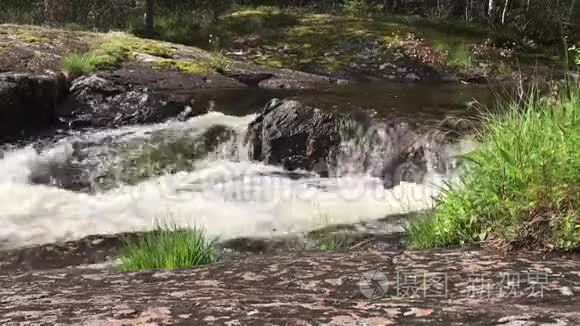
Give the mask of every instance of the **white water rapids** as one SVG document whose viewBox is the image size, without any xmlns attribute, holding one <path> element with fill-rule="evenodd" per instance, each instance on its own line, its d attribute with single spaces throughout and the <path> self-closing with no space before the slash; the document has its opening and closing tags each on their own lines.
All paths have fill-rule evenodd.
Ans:
<svg viewBox="0 0 580 326">
<path fill-rule="evenodd" d="M 224 148 L 231 150 L 231 146 L 242 146 L 238 141 L 220 147 L 220 152 L 212 153 L 197 161 L 192 172 L 185 171 L 154 177 L 133 185 L 125 185 L 91 194 L 66 190 L 57 187 L 30 183 L 30 176 L 52 162 L 67 159 L 71 154 L 72 143 L 79 140 L 98 142 L 113 137 L 122 142 L 147 138 L 155 131 L 168 129 L 185 131 L 193 135 L 200 135 L 211 127 L 221 125 L 243 133 L 254 116 L 235 117 L 214 112 L 182 122 L 168 122 L 160 124 L 119 128 L 70 136 L 60 140 L 39 152 L 31 146 L 7 150 L 0 157 L 0 247 L 16 247 L 76 239 L 91 235 L 151 230 L 158 221 L 172 223 L 182 226 L 201 226 L 211 235 L 225 239 L 242 236 L 272 236 L 312 230 L 331 224 L 348 224 L 377 219 L 393 214 L 400 214 L 430 208 L 443 176 L 431 175 L 425 184 L 404 183 L 392 189 L 384 189 L 381 181 L 362 173 L 327 179 L 306 173 L 300 178 L 290 178 L 283 169 L 248 160 L 245 156 L 247 149 L 239 147 L 236 155 L 222 154 Z"/>
</svg>

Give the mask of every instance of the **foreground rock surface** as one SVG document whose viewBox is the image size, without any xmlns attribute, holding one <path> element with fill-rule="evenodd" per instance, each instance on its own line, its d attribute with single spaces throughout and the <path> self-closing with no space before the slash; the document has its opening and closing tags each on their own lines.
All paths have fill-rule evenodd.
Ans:
<svg viewBox="0 0 580 326">
<path fill-rule="evenodd" d="M 177 271 L 157 271 L 124 274 L 113 271 L 75 268 L 59 270 L 0 274 L 0 322 L 28 324 L 146 325 L 195 324 L 222 325 L 319 325 L 387 325 L 391 324 L 484 325 L 579 325 L 580 319 L 580 257 L 576 254 L 543 258 L 519 254 L 504 256 L 496 253 L 477 250 L 447 250 L 443 251 L 357 251 L 337 253 L 304 253 L 254 257 L 220 263 L 208 267 Z M 378 277 L 382 272 L 388 280 Z"/>
</svg>

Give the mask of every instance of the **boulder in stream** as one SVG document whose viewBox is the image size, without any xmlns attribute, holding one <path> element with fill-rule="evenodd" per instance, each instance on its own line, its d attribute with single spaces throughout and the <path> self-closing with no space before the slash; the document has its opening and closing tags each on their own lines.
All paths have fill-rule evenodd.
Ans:
<svg viewBox="0 0 580 326">
<path fill-rule="evenodd" d="M 21 132 L 31 130 L 49 127 L 55 122 L 56 118 L 55 112 L 57 105 L 65 98 L 67 91 L 67 84 L 65 76 L 61 74 L 49 72 L 43 74 L 17 73 L 8 72 L 0 74 L 0 138 L 16 136 Z"/>
<path fill-rule="evenodd" d="M 411 123 L 374 121 L 364 113 L 356 112 L 347 113 L 324 111 L 296 100 L 275 100 L 269 103 L 249 126 L 247 140 L 250 146 L 250 158 L 269 164 L 280 165 L 289 170 L 303 169 L 316 172 L 322 176 L 343 175 L 349 173 L 366 173 L 382 179 L 386 187 L 392 187 L 403 181 L 420 182 L 432 167 L 438 168 L 442 166 L 441 157 L 442 144 L 417 132 Z"/>
</svg>

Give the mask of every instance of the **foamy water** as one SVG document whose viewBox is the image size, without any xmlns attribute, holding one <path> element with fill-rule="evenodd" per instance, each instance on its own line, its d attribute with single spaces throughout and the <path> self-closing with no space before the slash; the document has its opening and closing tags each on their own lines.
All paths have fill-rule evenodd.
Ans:
<svg viewBox="0 0 580 326">
<path fill-rule="evenodd" d="M 404 183 L 392 189 L 385 190 L 381 180 L 362 174 L 324 179 L 305 171 L 301 178 L 290 178 L 282 168 L 246 160 L 247 149 L 241 148 L 235 156 L 213 153 L 196 162 L 192 171 L 154 177 L 132 186 L 122 185 L 114 189 L 90 194 L 75 192 L 44 185 L 36 185 L 29 182 L 30 176 L 54 162 L 66 160 L 71 155 L 73 142 L 81 140 L 99 141 L 112 137 L 119 141 L 129 141 L 133 139 L 147 139 L 153 132 L 167 129 L 187 131 L 193 135 L 200 135 L 213 126 L 222 125 L 242 133 L 254 116 L 234 117 L 214 112 L 183 122 L 175 122 L 95 132 L 62 139 L 39 153 L 30 146 L 5 152 L 0 162 L 0 206 L 1 210 L 0 246 L 15 247 L 81 238 L 88 235 L 151 230 L 158 222 L 174 223 L 178 225 L 203 227 L 211 235 L 225 239 L 242 236 L 269 236 L 313 230 L 329 224 L 347 224 L 378 219 L 393 214 L 400 214 L 430 208 L 444 177 L 433 174 L 422 184 Z M 240 141 L 233 141 L 228 146 L 241 145 Z"/>
</svg>

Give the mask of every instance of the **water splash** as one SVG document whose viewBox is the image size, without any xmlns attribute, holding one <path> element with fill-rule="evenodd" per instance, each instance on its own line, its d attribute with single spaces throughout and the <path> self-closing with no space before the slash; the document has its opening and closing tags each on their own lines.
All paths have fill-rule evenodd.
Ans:
<svg viewBox="0 0 580 326">
<path fill-rule="evenodd" d="M 183 122 L 175 122 L 91 132 L 67 137 L 40 151 L 30 146 L 5 152 L 0 162 L 0 207 L 4 208 L 1 217 L 0 244 L 5 247 L 15 247 L 81 238 L 88 235 L 151 230 L 157 220 L 188 226 L 196 225 L 205 228 L 209 234 L 226 239 L 243 236 L 270 236 L 309 231 L 331 224 L 349 224 L 373 220 L 393 214 L 401 214 L 430 208 L 439 184 L 445 176 L 434 174 L 423 184 L 405 182 L 391 189 L 384 189 L 383 181 L 359 169 L 345 168 L 348 172 L 334 178 L 321 178 L 314 174 L 304 171 L 289 172 L 277 167 L 249 161 L 242 136 L 247 125 L 255 116 L 235 117 L 214 112 Z M 45 184 L 34 184 L 31 180 L 75 159 L 80 143 L 92 145 L 84 147 L 93 155 L 85 155 L 83 167 L 101 171 L 104 167 L 119 162 L 117 146 L 132 143 L 150 144 L 161 135 L 184 134 L 191 139 L 198 139 L 218 125 L 233 130 L 235 135 L 193 162 L 191 169 L 152 176 L 134 184 L 117 183 L 114 188 L 98 189 L 92 194 L 72 191 Z"/>
</svg>

